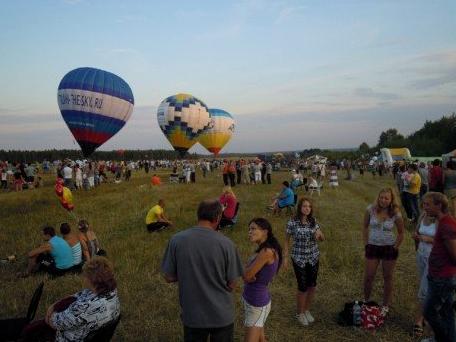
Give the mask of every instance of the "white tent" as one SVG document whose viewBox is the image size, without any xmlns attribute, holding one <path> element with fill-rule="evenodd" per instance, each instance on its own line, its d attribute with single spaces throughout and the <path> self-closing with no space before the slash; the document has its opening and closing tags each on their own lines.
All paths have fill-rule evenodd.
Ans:
<svg viewBox="0 0 456 342">
<path fill-rule="evenodd" d="M 446 167 L 447 162 L 451 160 L 456 160 L 456 149 L 446 154 L 443 154 L 442 157 L 442 163 L 443 167 Z"/>
</svg>

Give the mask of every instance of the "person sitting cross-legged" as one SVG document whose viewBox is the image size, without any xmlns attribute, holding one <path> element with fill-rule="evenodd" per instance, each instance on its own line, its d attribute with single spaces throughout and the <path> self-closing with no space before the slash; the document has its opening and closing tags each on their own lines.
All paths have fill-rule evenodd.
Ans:
<svg viewBox="0 0 456 342">
<path fill-rule="evenodd" d="M 42 231 L 45 242 L 40 246 L 34 249 L 28 254 L 29 260 L 26 272 L 19 274 L 23 277 L 26 277 L 39 270 L 43 270 L 53 275 L 61 275 L 73 266 L 73 256 L 71 246 L 63 239 L 56 235 L 54 228 L 50 226 L 44 226 Z"/>
<path fill-rule="evenodd" d="M 158 204 L 152 207 L 147 214 L 146 218 L 146 222 L 147 228 L 149 232 L 154 232 L 162 230 L 172 225 L 172 222 L 168 219 L 166 217 L 164 213 L 165 203 L 164 199 L 159 199 Z"/>
</svg>

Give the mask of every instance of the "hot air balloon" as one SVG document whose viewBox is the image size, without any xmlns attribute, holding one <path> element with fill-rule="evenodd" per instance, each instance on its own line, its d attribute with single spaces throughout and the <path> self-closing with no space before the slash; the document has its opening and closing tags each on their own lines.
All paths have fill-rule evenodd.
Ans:
<svg viewBox="0 0 456 342">
<path fill-rule="evenodd" d="M 189 94 L 178 94 L 169 97 L 162 101 L 157 112 L 157 117 L 160 128 L 167 138 L 175 150 L 179 152 L 182 156 L 197 142 L 196 138 L 211 125 L 210 115 L 207 106 L 200 100 Z"/>
<path fill-rule="evenodd" d="M 231 138 L 234 131 L 235 126 L 233 117 L 227 112 L 223 110 L 219 109 L 209 109 L 211 116 L 212 123 L 210 127 L 202 133 L 198 139 L 198 142 L 208 150 L 216 155 L 218 155 L 220 151 Z"/>
<path fill-rule="evenodd" d="M 75 69 L 67 73 L 60 82 L 58 89 L 58 103 L 63 118 L 82 150 L 84 156 L 87 157 L 93 153 L 95 149 L 107 141 L 123 127 L 130 117 L 134 106 L 134 98 L 130 87 L 122 78 L 109 72 L 94 68 L 85 67 Z"/>
</svg>

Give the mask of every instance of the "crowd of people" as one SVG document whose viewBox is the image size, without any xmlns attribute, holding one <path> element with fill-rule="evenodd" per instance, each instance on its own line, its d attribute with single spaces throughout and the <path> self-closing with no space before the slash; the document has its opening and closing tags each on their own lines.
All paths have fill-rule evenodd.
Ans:
<svg viewBox="0 0 456 342">
<path fill-rule="evenodd" d="M 243 263 L 234 243 L 218 230 L 234 225 L 240 204 L 233 190 L 234 185 L 243 183 L 243 168 L 248 169 L 248 184 L 263 183 L 262 169 L 266 166 L 264 184 L 270 184 L 272 171 L 268 172 L 268 164 L 260 161 L 202 162 L 185 162 L 166 166 L 188 168 L 191 164 L 207 171 L 221 170 L 225 184 L 219 199 L 201 201 L 197 211 L 198 223 L 193 227 L 179 232 L 170 239 L 163 257 L 161 268 L 166 281 L 178 284 L 185 341 L 205 341 L 209 336 L 216 341 L 232 341 L 234 332 L 234 312 L 233 291 L 239 278 L 243 278 L 242 304 L 244 311 L 244 341 L 266 341 L 265 326 L 272 304 L 271 294 L 268 287 L 279 271 L 287 272 L 291 260 L 297 288 L 295 320 L 305 327 L 315 321 L 315 315 L 311 312 L 316 290 L 320 264 L 319 243 L 326 239 L 314 213 L 313 203 L 309 196 L 298 198 L 297 188 L 304 185 L 308 190 L 321 186 L 327 178 L 329 186 L 338 187 L 338 165 L 329 163 L 329 172 L 319 163 L 315 163 L 306 170 L 293 169 L 290 182 L 282 181 L 282 191 L 275 197 L 271 207 L 274 213 L 293 205 L 292 216 L 285 225 L 285 239 L 281 244 L 275 236 L 271 223 L 264 217 L 254 217 L 249 221 L 248 238 L 255 247 L 254 253 Z M 382 174 L 392 174 L 397 185 L 397 192 L 391 188 L 381 189 L 374 201 L 366 208 L 361 232 L 364 249 L 365 266 L 362 290 L 364 303 L 370 303 L 377 272 L 380 265 L 383 273 L 383 296 L 379 311 L 384 319 L 388 317 L 393 300 L 395 271 L 407 225 L 416 227 L 412 236 L 416 244 L 416 261 L 419 278 L 416 315 L 412 333 L 417 337 L 423 335 L 426 324 L 433 330 L 435 341 L 456 341 L 456 332 L 453 309 L 456 286 L 456 221 L 454 217 L 456 178 L 455 163 L 450 161 L 444 170 L 436 160 L 432 165 L 421 163 L 397 164 Z M 85 337 L 102 326 L 116 321 L 121 313 L 112 266 L 105 258 L 95 234 L 86 220 L 79 220 L 78 233 L 74 233 L 68 223 L 61 223 L 59 237 L 52 226 L 44 226 L 42 232 L 45 243 L 29 252 L 27 270 L 19 276 L 26 277 L 37 271 L 44 271 L 58 277 L 69 272 L 83 272 L 88 288 L 72 296 L 70 302 L 64 301 L 63 309 L 56 310 L 54 305 L 50 307 L 45 319 L 25 330 L 23 335 L 49 334 L 60 340 Z M 160 199 L 146 214 L 145 222 L 148 232 L 157 232 L 174 225 L 165 214 L 165 199 Z M 58 171 L 69 188 L 73 183 L 73 171 L 80 166 L 63 163 Z M 94 322 L 89 328 L 74 319 L 78 316 Z M 84 168 L 98 170 L 100 176 L 100 164 L 88 162 Z M 399 199 L 406 214 L 406 220 L 402 217 Z M 110 170 L 114 163 L 108 163 L 102 171 Z M 103 317 L 96 315 L 97 310 L 104 310 Z M 142 163 L 141 168 L 146 168 L 147 163 Z M 131 169 L 140 169 L 137 164 Z M 253 164 L 253 176 L 250 168 Z"/>
</svg>

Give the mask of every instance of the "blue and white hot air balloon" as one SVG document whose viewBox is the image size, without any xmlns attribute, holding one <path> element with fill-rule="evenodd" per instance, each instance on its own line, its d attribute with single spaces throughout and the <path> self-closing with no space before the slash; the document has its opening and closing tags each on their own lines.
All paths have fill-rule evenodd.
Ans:
<svg viewBox="0 0 456 342">
<path fill-rule="evenodd" d="M 73 69 L 65 75 L 59 84 L 57 99 L 62 116 L 77 142 L 80 146 L 85 157 L 90 155 L 100 146 L 108 140 L 122 128 L 131 116 L 134 104 L 134 99 L 132 91 L 128 84 L 120 77 L 112 73 L 103 70 L 87 67 Z"/>
</svg>

